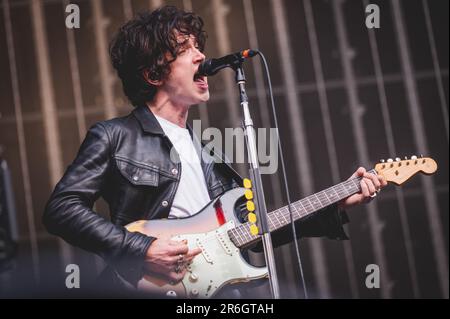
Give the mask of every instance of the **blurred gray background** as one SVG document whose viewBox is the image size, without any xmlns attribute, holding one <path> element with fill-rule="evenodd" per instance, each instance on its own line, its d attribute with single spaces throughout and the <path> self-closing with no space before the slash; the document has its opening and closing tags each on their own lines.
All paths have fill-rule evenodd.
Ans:
<svg viewBox="0 0 450 319">
<path fill-rule="evenodd" d="M 80 29 L 67 29 L 64 23 L 68 1 L 48 0 L 0 0 L 0 143 L 3 157 L 9 165 L 17 225 L 18 252 L 0 276 L 0 292 L 22 289 L 33 296 L 42 296 L 44 290 L 64 286 L 66 264 L 74 262 L 80 266 L 82 284 L 94 278 L 104 265 L 99 258 L 67 245 L 47 233 L 41 223 L 43 208 L 54 186 L 74 157 L 87 129 L 97 121 L 126 114 L 132 110 L 122 92 L 121 85 L 110 65 L 107 47 L 118 27 L 137 12 L 169 3 L 196 12 L 203 17 L 209 37 L 205 53 L 210 57 L 217 57 L 246 48 L 259 48 L 267 57 L 271 73 L 292 199 L 296 200 L 346 179 L 359 166 L 372 167 L 381 159 L 423 154 L 436 160 L 440 168 L 434 176 L 414 177 L 400 188 L 389 185 L 372 203 L 349 211 L 350 223 L 347 229 L 351 240 L 343 242 L 315 238 L 300 240 L 300 248 L 309 295 L 315 298 L 448 298 L 448 248 L 449 232 L 448 209 L 448 60 L 449 1 L 445 0 L 374 1 L 360 0 L 183 0 L 177 1 L 113 0 L 71 1 L 79 5 L 81 17 Z M 232 71 L 226 70 L 210 80 L 211 99 L 207 104 L 192 107 L 190 119 L 201 119 L 203 127 L 239 127 L 241 116 Z M 267 89 L 259 59 L 255 58 L 245 64 L 252 115 L 258 127 L 273 127 Z M 304 298 L 293 245 L 275 249 L 283 298 Z M 286 204 L 280 174 L 263 176 L 269 210 Z M 375 263 L 380 267 L 381 280 L 380 289 L 367 289 L 365 266 Z M 365 8 L 370 2 L 380 7 L 380 29 L 367 29 Z M 107 206 L 101 201 L 95 205 L 100 214 L 107 216 Z M 243 167 L 237 167 L 245 175 Z"/>
</svg>

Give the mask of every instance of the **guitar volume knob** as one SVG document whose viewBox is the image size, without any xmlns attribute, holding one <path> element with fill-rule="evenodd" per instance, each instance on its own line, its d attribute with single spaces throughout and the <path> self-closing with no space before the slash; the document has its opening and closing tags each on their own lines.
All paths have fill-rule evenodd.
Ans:
<svg viewBox="0 0 450 319">
<path fill-rule="evenodd" d="M 171 297 L 175 298 L 177 297 L 177 293 L 175 291 L 171 290 L 167 292 L 166 295 L 167 297 Z"/>
<path fill-rule="evenodd" d="M 189 280 L 192 282 L 196 282 L 198 279 L 198 275 L 194 273 L 191 273 L 189 276 Z"/>
<path fill-rule="evenodd" d="M 191 296 L 194 297 L 198 297 L 199 293 L 200 292 L 196 289 L 192 289 L 191 292 Z"/>
</svg>

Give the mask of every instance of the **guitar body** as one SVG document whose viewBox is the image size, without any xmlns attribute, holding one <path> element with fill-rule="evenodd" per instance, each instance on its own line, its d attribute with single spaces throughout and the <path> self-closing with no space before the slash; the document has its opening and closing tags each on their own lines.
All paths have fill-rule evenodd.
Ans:
<svg viewBox="0 0 450 319">
<path fill-rule="evenodd" d="M 220 289 L 229 284 L 248 281 L 266 277 L 268 272 L 266 267 L 255 267 L 247 263 L 240 253 L 240 249 L 233 244 L 228 235 L 228 230 L 240 225 L 240 221 L 235 216 L 235 206 L 246 190 L 242 188 L 235 188 L 223 194 L 211 202 L 196 214 L 188 218 L 178 219 L 170 219 L 143 221 L 138 221 L 125 226 L 129 231 L 138 232 L 155 237 L 168 237 L 178 241 L 187 239 L 189 248 L 201 248 L 203 252 L 196 256 L 188 267 L 187 272 L 183 280 L 177 284 L 173 285 L 165 279 L 161 277 L 146 275 L 138 282 L 138 290 L 169 296 L 184 298 L 212 298 Z"/>
</svg>

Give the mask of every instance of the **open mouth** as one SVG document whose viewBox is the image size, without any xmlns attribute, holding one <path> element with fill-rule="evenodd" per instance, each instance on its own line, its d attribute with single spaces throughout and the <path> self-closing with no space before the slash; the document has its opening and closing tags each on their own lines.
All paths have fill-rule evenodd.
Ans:
<svg viewBox="0 0 450 319">
<path fill-rule="evenodd" d="M 196 73 L 193 78 L 194 82 L 196 82 L 203 85 L 207 85 L 206 76 L 200 75 L 197 73 Z"/>
</svg>

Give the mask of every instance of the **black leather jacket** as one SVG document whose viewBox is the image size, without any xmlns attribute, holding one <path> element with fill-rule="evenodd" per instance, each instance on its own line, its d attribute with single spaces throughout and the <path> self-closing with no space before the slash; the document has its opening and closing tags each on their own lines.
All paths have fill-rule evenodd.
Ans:
<svg viewBox="0 0 450 319">
<path fill-rule="evenodd" d="M 90 128 L 75 159 L 55 188 L 47 204 L 43 217 L 44 224 L 49 232 L 59 236 L 71 244 L 99 255 L 112 265 L 121 277 L 134 285 L 142 275 L 142 267 L 145 255 L 154 238 L 138 233 L 130 233 L 123 226 L 137 220 L 167 218 L 178 186 L 182 169 L 180 161 L 171 161 L 170 152 L 172 144 L 147 106 L 136 107 L 128 116 L 97 123 Z M 211 200 L 230 188 L 239 187 L 242 183 L 241 177 L 225 162 L 217 163 L 213 159 L 219 154 L 210 154 L 206 147 L 196 144 L 203 153 L 202 166 Z M 341 224 L 346 221 L 334 205 L 327 210 L 333 210 L 328 214 L 320 214 L 299 225 L 299 233 L 304 236 L 326 236 L 337 239 L 346 238 Z M 111 221 L 105 219 L 93 211 L 93 204 L 101 195 L 109 205 Z M 291 239 L 289 231 L 277 234 L 274 244 L 285 243 Z"/>
</svg>

